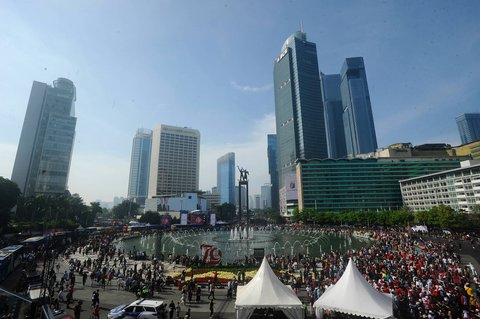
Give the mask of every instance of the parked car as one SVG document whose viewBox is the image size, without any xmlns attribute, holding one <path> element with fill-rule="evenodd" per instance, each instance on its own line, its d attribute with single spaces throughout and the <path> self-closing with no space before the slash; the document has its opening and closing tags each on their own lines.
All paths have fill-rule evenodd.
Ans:
<svg viewBox="0 0 480 319">
<path fill-rule="evenodd" d="M 129 304 L 121 305 L 116 307 L 109 312 L 107 316 L 108 319 L 120 319 L 118 318 L 127 319 L 161 319 L 166 318 L 165 301 L 144 299 L 139 299 Z"/>
</svg>

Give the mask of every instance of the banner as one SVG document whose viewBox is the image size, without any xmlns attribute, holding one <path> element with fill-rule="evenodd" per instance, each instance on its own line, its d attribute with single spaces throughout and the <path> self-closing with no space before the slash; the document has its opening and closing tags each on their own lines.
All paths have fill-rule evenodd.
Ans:
<svg viewBox="0 0 480 319">
<path fill-rule="evenodd" d="M 183 225 L 187 225 L 188 213 L 181 213 L 180 218 L 180 224 Z"/>
<path fill-rule="evenodd" d="M 217 214 L 214 213 L 210 214 L 210 224 L 211 226 L 215 226 L 216 224 L 216 215 Z"/>
</svg>

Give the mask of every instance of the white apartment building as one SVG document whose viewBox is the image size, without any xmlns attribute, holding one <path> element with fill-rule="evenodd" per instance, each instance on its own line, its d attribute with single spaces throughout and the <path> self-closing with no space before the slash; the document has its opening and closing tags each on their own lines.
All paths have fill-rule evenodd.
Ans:
<svg viewBox="0 0 480 319">
<path fill-rule="evenodd" d="M 476 205 L 480 205 L 480 160 L 471 160 L 461 162 L 461 167 L 459 168 L 400 181 L 401 191 L 404 205 L 415 211 L 425 211 L 431 209 L 432 207 L 442 205 L 449 206 L 456 211 L 460 211 L 471 212 Z"/>
<path fill-rule="evenodd" d="M 148 197 L 151 198 L 161 195 L 177 195 L 188 192 L 194 192 L 198 191 L 199 185 L 199 166 L 200 144 L 200 134 L 198 130 L 187 128 L 176 127 L 162 124 L 158 126 L 153 130 L 149 180 Z"/>
</svg>

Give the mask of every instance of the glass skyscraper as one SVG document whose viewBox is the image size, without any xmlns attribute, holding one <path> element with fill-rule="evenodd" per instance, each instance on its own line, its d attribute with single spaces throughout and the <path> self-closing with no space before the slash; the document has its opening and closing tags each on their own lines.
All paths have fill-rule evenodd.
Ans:
<svg viewBox="0 0 480 319">
<path fill-rule="evenodd" d="M 341 71 L 341 83 L 340 88 L 343 107 L 343 118 L 346 146 L 348 156 L 354 156 L 358 154 L 373 152 L 377 149 L 377 142 L 374 124 L 368 87 L 363 58 L 362 57 L 346 58 Z"/>
<path fill-rule="evenodd" d="M 150 163 L 152 139 L 152 131 L 150 130 L 141 128 L 137 130 L 136 134 L 133 140 L 132 147 L 128 192 L 128 199 L 133 201 L 141 205 L 144 205 L 148 194 L 148 186 Z"/>
<path fill-rule="evenodd" d="M 235 153 L 230 152 L 217 159 L 217 190 L 220 195 L 220 204 L 227 203 L 235 204 Z"/>
<path fill-rule="evenodd" d="M 199 185 L 199 172 L 200 132 L 194 129 L 171 126 L 162 124 L 158 126 L 153 130 L 152 139 L 152 148 L 151 155 L 148 197 L 151 198 L 160 195 L 179 195 L 186 192 L 197 192 Z"/>
<path fill-rule="evenodd" d="M 279 211 L 279 177 L 278 166 L 277 137 L 275 134 L 267 134 L 267 147 L 268 167 L 270 178 L 271 187 L 270 192 L 271 196 L 270 200 L 270 204 L 273 209 Z"/>
<path fill-rule="evenodd" d="M 308 42 L 305 33 L 298 31 L 289 36 L 283 45 L 281 52 L 274 62 L 274 85 L 277 143 L 278 147 L 279 181 L 280 188 L 284 185 L 285 175 L 295 172 L 295 163 L 296 159 L 328 158 L 324 118 L 324 113 L 320 85 L 320 80 L 316 48 L 315 43 Z"/>
<path fill-rule="evenodd" d="M 74 115 L 74 106 L 76 99 L 76 89 L 72 81 L 64 78 L 59 78 L 53 82 L 53 86 L 34 81 L 32 87 L 25 117 L 12 173 L 12 181 L 18 184 L 21 191 L 26 195 L 37 193 L 62 194 L 66 192 L 72 153 L 77 119 Z"/>
<path fill-rule="evenodd" d="M 480 113 L 465 113 L 456 117 L 456 120 L 462 144 L 465 144 L 480 140 Z"/>
<path fill-rule="evenodd" d="M 327 146 L 328 150 L 328 157 L 334 159 L 346 157 L 347 153 L 346 149 L 345 136 L 343 121 L 343 109 L 340 89 L 341 79 L 340 74 L 335 74 L 329 75 L 321 74 L 321 86 L 324 109 Z"/>
</svg>

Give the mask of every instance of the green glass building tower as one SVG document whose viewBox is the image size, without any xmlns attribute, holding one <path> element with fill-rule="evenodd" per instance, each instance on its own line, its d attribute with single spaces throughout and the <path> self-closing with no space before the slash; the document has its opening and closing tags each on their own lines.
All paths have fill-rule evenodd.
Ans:
<svg viewBox="0 0 480 319">
<path fill-rule="evenodd" d="M 324 114 L 321 91 L 319 70 L 315 43 L 308 42 L 305 32 L 298 31 L 289 36 L 283 45 L 281 52 L 274 62 L 274 87 L 278 160 L 279 182 L 279 188 L 285 187 L 285 175 L 295 173 L 295 160 L 300 159 L 320 159 L 328 157 L 324 119 Z"/>
</svg>

